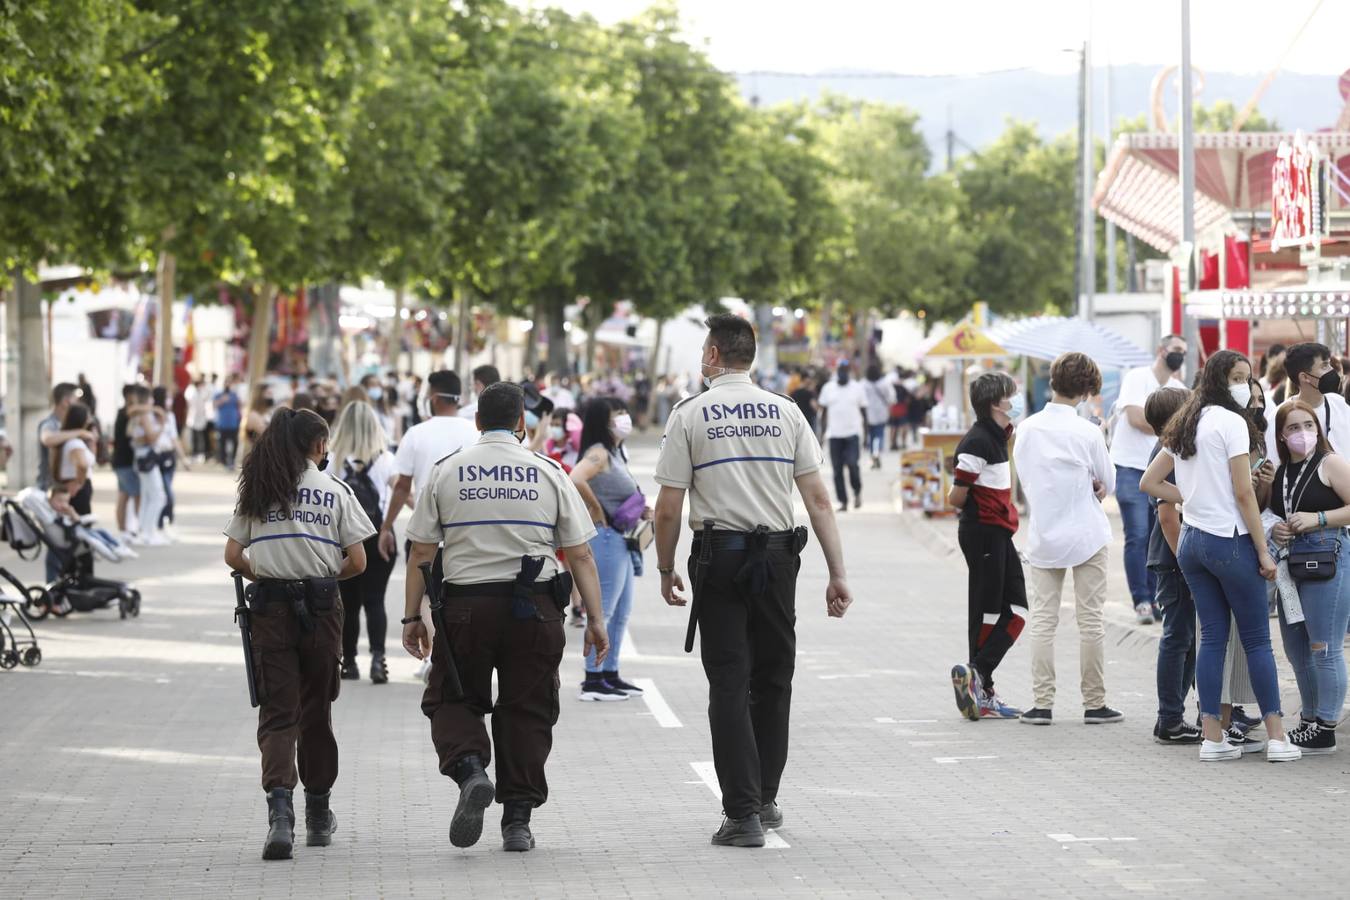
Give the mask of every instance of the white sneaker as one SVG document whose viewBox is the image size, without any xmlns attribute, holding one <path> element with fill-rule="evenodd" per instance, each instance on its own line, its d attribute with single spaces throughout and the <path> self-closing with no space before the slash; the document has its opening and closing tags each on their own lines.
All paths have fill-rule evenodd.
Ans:
<svg viewBox="0 0 1350 900">
<path fill-rule="evenodd" d="M 1275 762 L 1294 761 L 1300 759 L 1302 755 L 1302 749 L 1288 740 L 1286 734 L 1286 740 L 1268 740 L 1266 746 L 1266 757 L 1268 762 Z"/>
<path fill-rule="evenodd" d="M 156 533 L 138 543 L 148 546 L 168 546 L 173 542 L 161 533 Z"/>
<path fill-rule="evenodd" d="M 1240 759 L 1243 754 L 1241 747 L 1230 744 L 1226 741 L 1214 742 L 1204 738 L 1199 750 L 1200 761 L 1220 761 Z"/>
<path fill-rule="evenodd" d="M 140 555 L 125 544 L 122 544 L 117 547 L 115 551 L 120 559 L 138 559 Z"/>
</svg>

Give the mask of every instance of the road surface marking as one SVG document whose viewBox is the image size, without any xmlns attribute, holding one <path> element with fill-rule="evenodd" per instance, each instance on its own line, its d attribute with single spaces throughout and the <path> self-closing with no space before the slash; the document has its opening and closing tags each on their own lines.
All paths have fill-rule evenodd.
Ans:
<svg viewBox="0 0 1350 900">
<path fill-rule="evenodd" d="M 631 631 L 625 627 L 622 643 L 622 654 L 624 658 L 637 659 L 643 658 L 632 638 Z"/>
<path fill-rule="evenodd" d="M 691 766 L 702 782 L 720 802 L 721 796 L 721 791 L 717 780 L 714 763 L 710 760 L 700 762 L 690 762 Z M 787 849 L 790 845 L 774 830 L 765 829 L 765 849 Z"/>
<path fill-rule="evenodd" d="M 934 757 L 933 762 L 940 764 L 953 764 L 963 761 L 991 760 L 999 758 L 994 755 L 979 755 L 975 756 L 964 756 Z"/>
<path fill-rule="evenodd" d="M 661 728 L 678 728 L 683 727 L 681 722 L 670 707 L 656 686 L 653 679 L 646 678 L 634 679 L 634 685 L 643 690 L 642 698 L 651 714 Z"/>
<path fill-rule="evenodd" d="M 939 720 L 929 719 L 897 719 L 889 717 L 877 717 L 873 721 L 883 724 L 936 724 Z"/>
<path fill-rule="evenodd" d="M 1046 837 L 1061 843 L 1090 842 L 1136 842 L 1138 839 L 1134 837 L 1077 837 L 1072 834 L 1047 833 Z"/>
</svg>

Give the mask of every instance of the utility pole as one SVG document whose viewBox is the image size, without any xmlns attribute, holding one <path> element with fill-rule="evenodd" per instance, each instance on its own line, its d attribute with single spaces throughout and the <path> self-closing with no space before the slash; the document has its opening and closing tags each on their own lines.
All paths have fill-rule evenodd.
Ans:
<svg viewBox="0 0 1350 900">
<path fill-rule="evenodd" d="M 1114 222 L 1108 219 L 1105 223 L 1105 240 L 1106 290 L 1108 294 L 1115 294 L 1117 290 L 1117 259 L 1116 230 Z M 1109 154 L 1114 143 L 1114 131 L 1112 107 L 1112 68 L 1108 59 L 1105 71 L 1104 109 L 1106 124 L 1106 147 Z"/>
<path fill-rule="evenodd" d="M 1195 287 L 1195 230 L 1194 207 L 1195 163 L 1193 128 L 1193 91 L 1190 37 L 1190 0 L 1181 0 L 1180 135 L 1179 159 L 1182 221 L 1181 247 L 1185 258 L 1180 260 L 1183 303 L 1186 296 Z M 1198 320 L 1185 314 L 1183 307 L 1183 336 L 1187 342 L 1187 370 L 1192 373 L 1197 372 L 1200 348 Z"/>
<path fill-rule="evenodd" d="M 1095 218 L 1092 206 L 1095 160 L 1092 121 L 1092 86 L 1090 26 L 1091 18 L 1089 11 L 1089 38 L 1084 41 L 1082 63 L 1083 94 L 1080 111 L 1081 116 L 1082 154 L 1081 252 L 1082 262 L 1080 267 L 1081 277 L 1079 314 L 1090 322 L 1093 318 L 1093 300 L 1095 289 Z"/>
</svg>

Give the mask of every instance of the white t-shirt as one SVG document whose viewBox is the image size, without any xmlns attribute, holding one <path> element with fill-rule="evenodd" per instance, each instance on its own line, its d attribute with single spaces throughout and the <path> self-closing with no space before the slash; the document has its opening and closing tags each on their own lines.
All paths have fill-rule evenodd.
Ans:
<svg viewBox="0 0 1350 900">
<path fill-rule="evenodd" d="M 378 493 L 381 515 L 387 515 L 389 503 L 392 492 L 392 482 L 396 477 L 398 472 L 394 454 L 385 449 L 369 467 L 368 474 Z M 340 465 L 330 458 L 328 467 L 324 471 L 340 479 L 344 476 L 347 462 L 360 462 L 350 458 Z M 377 529 L 381 523 L 373 523 Z"/>
<path fill-rule="evenodd" d="M 191 430 L 200 430 L 206 428 L 211 420 L 212 400 L 210 389 L 204 385 L 190 384 L 185 391 L 185 400 L 187 404 L 187 411 L 185 419 L 185 426 Z"/>
<path fill-rule="evenodd" d="M 1239 456 L 1246 460 L 1250 449 L 1249 431 L 1246 421 L 1238 414 L 1218 406 L 1209 406 L 1203 410 L 1197 427 L 1195 455 L 1188 459 L 1180 459 L 1169 449 L 1164 450 L 1175 459 L 1175 480 L 1183 499 L 1184 523 L 1216 536 L 1248 535 L 1248 531 L 1240 513 L 1232 485 L 1230 460 Z"/>
<path fill-rule="evenodd" d="M 418 497 L 428 482 L 432 468 L 440 459 L 464 446 L 478 442 L 479 433 L 471 422 L 457 416 L 434 416 L 409 429 L 404 435 L 398 447 L 396 458 L 397 473 L 401 476 L 411 476 L 413 480 L 413 498 Z"/>
<path fill-rule="evenodd" d="M 160 434 L 155 446 L 156 453 L 169 453 L 174 451 L 178 437 L 178 432 L 176 420 L 170 412 L 164 417 Z"/>
<path fill-rule="evenodd" d="M 76 437 L 67 441 L 62 445 L 60 461 L 59 480 L 66 481 L 76 477 L 76 466 L 79 459 L 84 458 L 88 473 L 92 472 L 96 464 L 96 458 L 85 442 Z"/>
<path fill-rule="evenodd" d="M 827 411 L 825 438 L 846 438 L 861 435 L 864 429 L 863 409 L 868 402 L 862 382 L 851 379 L 846 385 L 840 385 L 837 380 L 831 380 L 821 390 L 818 401 L 821 408 Z"/>
<path fill-rule="evenodd" d="M 1146 470 L 1158 436 L 1137 429 L 1129 423 L 1124 409 L 1128 406 L 1135 406 L 1142 410 L 1147 399 L 1155 391 L 1162 387 L 1186 389 L 1185 385 L 1172 376 L 1165 385 L 1159 385 L 1150 365 L 1129 370 L 1122 380 L 1120 391 L 1116 404 L 1117 418 L 1110 449 L 1111 461 L 1118 466 L 1142 470 Z"/>
<path fill-rule="evenodd" d="M 1317 416 L 1334 452 L 1343 457 L 1350 458 L 1350 406 L 1341 394 L 1329 394 L 1324 396 L 1324 402 L 1316 407 Z M 1267 424 L 1266 435 L 1267 457 L 1278 462 L 1278 456 L 1275 427 L 1277 407 L 1266 409 Z M 1297 393 L 1294 397 L 1286 399 L 1286 403 L 1297 398 Z"/>
</svg>

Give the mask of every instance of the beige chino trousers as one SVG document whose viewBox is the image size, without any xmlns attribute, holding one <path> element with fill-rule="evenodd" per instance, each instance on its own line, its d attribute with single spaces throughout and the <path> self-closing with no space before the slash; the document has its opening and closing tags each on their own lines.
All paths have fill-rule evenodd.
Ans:
<svg viewBox="0 0 1350 900">
<path fill-rule="evenodd" d="M 1104 607 L 1107 594 L 1107 545 L 1087 560 L 1072 569 L 1076 604 L 1075 611 L 1080 641 L 1080 681 L 1084 710 L 1105 706 L 1104 664 Z M 1028 566 L 1029 624 L 1034 708 L 1052 709 L 1056 690 L 1054 647 L 1061 606 L 1061 598 L 1065 576 L 1069 569 L 1046 569 Z"/>
</svg>

